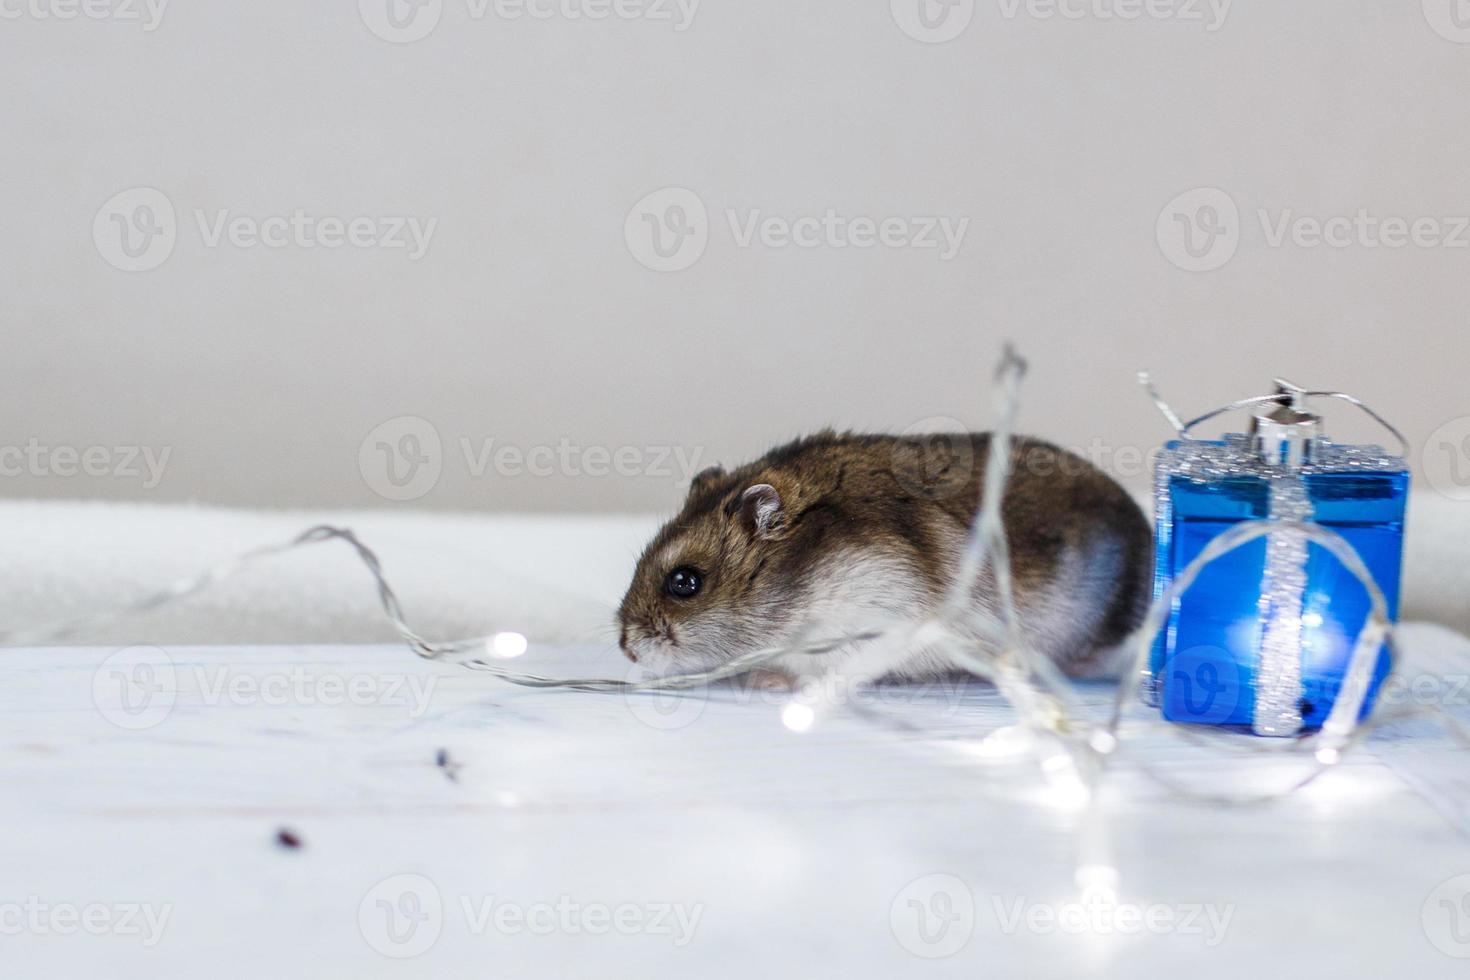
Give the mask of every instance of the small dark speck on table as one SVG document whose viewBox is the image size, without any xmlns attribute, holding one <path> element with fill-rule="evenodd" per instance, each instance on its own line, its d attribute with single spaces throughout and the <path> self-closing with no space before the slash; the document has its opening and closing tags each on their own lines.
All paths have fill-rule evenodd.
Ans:
<svg viewBox="0 0 1470 980">
<path fill-rule="evenodd" d="M 281 848 L 292 850 L 300 849 L 304 844 L 301 838 L 293 829 L 286 827 L 282 827 L 277 830 L 276 837 L 276 842 Z"/>
</svg>

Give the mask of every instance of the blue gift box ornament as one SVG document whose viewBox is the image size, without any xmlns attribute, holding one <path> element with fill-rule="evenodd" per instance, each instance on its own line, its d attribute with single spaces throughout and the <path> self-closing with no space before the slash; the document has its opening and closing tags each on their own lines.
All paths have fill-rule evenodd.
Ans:
<svg viewBox="0 0 1470 980">
<path fill-rule="evenodd" d="M 1144 696 L 1171 721 L 1242 727 L 1262 736 L 1291 736 L 1321 726 L 1343 686 L 1356 635 L 1370 612 L 1369 592 L 1329 549 L 1285 529 L 1265 534 L 1206 563 L 1188 589 L 1175 597 L 1143 681 Z M 1315 523 L 1338 534 L 1355 550 L 1387 600 L 1389 619 L 1397 618 L 1404 522 L 1409 478 L 1403 455 L 1393 455 L 1376 445 L 1339 445 L 1326 438 L 1322 417 L 1311 410 L 1314 399 L 1337 398 L 1360 407 L 1405 444 L 1396 429 L 1353 397 L 1337 392 L 1311 392 L 1279 380 L 1275 394 L 1241 400 L 1186 424 L 1153 395 L 1182 438 L 1168 442 L 1157 455 L 1155 475 L 1156 546 L 1155 599 L 1219 534 L 1244 521 L 1276 520 Z M 1252 408 L 1250 431 L 1210 441 L 1188 437 L 1189 429 L 1222 413 Z M 1364 713 L 1391 665 L 1386 650 L 1380 650 L 1364 703 Z"/>
</svg>

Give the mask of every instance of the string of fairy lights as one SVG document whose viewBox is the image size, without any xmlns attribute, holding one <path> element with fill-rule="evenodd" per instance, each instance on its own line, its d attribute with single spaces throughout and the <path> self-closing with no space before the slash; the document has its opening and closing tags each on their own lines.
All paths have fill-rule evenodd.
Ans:
<svg viewBox="0 0 1470 980">
<path fill-rule="evenodd" d="M 1172 767 L 1156 764 L 1146 752 L 1127 753 L 1130 763 L 1170 794 L 1183 798 L 1233 805 L 1264 802 L 1300 791 L 1330 769 L 1372 729 L 1412 717 L 1432 717 L 1463 747 L 1470 748 L 1470 731 L 1446 711 L 1432 705 L 1378 706 L 1365 718 L 1363 710 L 1379 651 L 1386 648 L 1396 671 L 1400 654 L 1385 594 L 1350 544 L 1336 533 L 1316 523 L 1277 518 L 1242 522 L 1214 538 L 1156 599 L 1126 646 L 1131 655 L 1105 718 L 1088 717 L 1073 681 L 1025 642 L 1015 606 L 1009 550 L 999 508 L 1010 473 L 1012 444 L 1025 363 L 1008 345 L 996 370 L 996 423 L 984 464 L 983 489 L 951 590 L 934 615 L 920 619 L 887 619 L 858 624 L 806 623 L 788 643 L 746 653 L 710 670 L 642 679 L 550 677 L 512 669 L 505 663 L 527 652 L 528 638 L 515 630 L 437 643 L 413 631 L 375 553 L 348 528 L 315 525 L 289 541 L 248 551 L 116 609 L 39 628 L 0 630 L 0 646 L 51 644 L 179 601 L 234 577 L 250 565 L 305 547 L 339 540 L 349 546 L 373 578 L 382 610 L 399 637 L 422 658 L 455 662 L 505 682 L 528 687 L 625 694 L 692 691 L 742 676 L 779 658 L 859 651 L 841 659 L 842 680 L 850 687 L 878 681 L 919 650 L 942 654 L 957 668 L 991 682 L 1016 712 L 1016 724 L 974 736 L 979 755 L 1034 753 L 1047 782 L 1066 805 L 1096 806 L 1097 792 L 1116 758 L 1147 735 L 1162 735 L 1227 756 L 1236 753 L 1301 761 L 1303 768 L 1279 787 L 1232 792 L 1189 785 Z M 1134 710 L 1152 646 L 1174 603 L 1212 561 L 1265 535 L 1293 534 L 1332 553 L 1366 589 L 1372 608 L 1355 638 L 1344 684 L 1320 730 L 1292 739 L 1261 739 L 1207 726 L 1178 725 Z M 808 682 L 780 712 L 787 728 L 803 731 L 834 706 L 820 695 L 831 686 Z M 977 608 L 970 598 L 987 568 L 995 584 L 994 612 Z M 864 717 L 922 735 L 922 725 L 901 724 L 870 707 L 853 707 Z M 1179 419 L 1142 377 L 1167 419 Z"/>
</svg>

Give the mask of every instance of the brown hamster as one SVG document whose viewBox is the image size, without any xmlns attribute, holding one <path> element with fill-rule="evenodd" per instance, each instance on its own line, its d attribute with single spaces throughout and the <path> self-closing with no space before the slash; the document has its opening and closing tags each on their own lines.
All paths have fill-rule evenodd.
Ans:
<svg viewBox="0 0 1470 980">
<path fill-rule="evenodd" d="M 916 620 L 938 607 L 950 586 L 979 498 L 990 438 L 988 433 L 909 437 L 823 432 L 774 449 L 762 458 L 729 472 L 715 466 L 694 478 L 680 513 L 661 528 L 641 556 L 618 613 L 621 646 L 628 658 L 657 674 L 707 670 L 745 652 L 780 645 L 810 622 L 824 623 L 826 637 L 884 616 Z M 1138 505 L 1116 482 L 1080 457 L 1038 440 L 1018 437 L 1012 445 L 1012 472 L 1001 508 L 1012 558 L 1016 607 L 1022 630 L 1033 647 L 1074 673 L 1090 672 L 1139 623 L 1147 605 L 1151 574 L 1152 531 Z M 837 653 L 793 654 L 772 665 L 790 676 L 818 674 L 835 668 Z M 888 676 L 917 679 L 949 672 L 953 666 L 920 652 Z M 976 606 L 994 611 L 994 583 L 987 572 L 976 586 Z"/>
</svg>

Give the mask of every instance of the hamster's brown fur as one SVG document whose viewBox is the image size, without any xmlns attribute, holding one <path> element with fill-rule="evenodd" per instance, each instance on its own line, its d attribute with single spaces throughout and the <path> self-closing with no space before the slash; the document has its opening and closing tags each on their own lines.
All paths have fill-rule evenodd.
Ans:
<svg viewBox="0 0 1470 980">
<path fill-rule="evenodd" d="M 695 477 L 680 513 L 663 526 L 645 550 L 618 613 L 621 644 L 628 657 L 661 672 L 703 669 L 749 650 L 778 645 L 810 619 L 837 619 L 839 629 L 868 614 L 917 618 L 936 606 L 948 588 L 978 502 L 991 436 L 987 433 L 910 437 L 822 432 L 782 446 L 730 473 L 716 467 Z M 1114 646 L 1136 626 L 1147 603 L 1152 545 L 1149 524 L 1133 499 L 1112 479 L 1076 455 L 1036 439 L 1018 438 L 1012 446 L 1012 471 L 1001 509 L 1010 549 L 1019 617 L 1029 640 L 1066 668 L 1085 669 L 1099 651 Z M 696 595 L 682 598 L 668 591 L 667 578 L 674 569 L 694 570 L 702 582 Z M 995 588 L 987 574 L 976 589 L 975 604 L 990 608 Z M 780 665 L 795 674 L 823 669 L 808 657 Z M 938 669 L 920 664 L 897 673 L 917 677 Z"/>
</svg>

